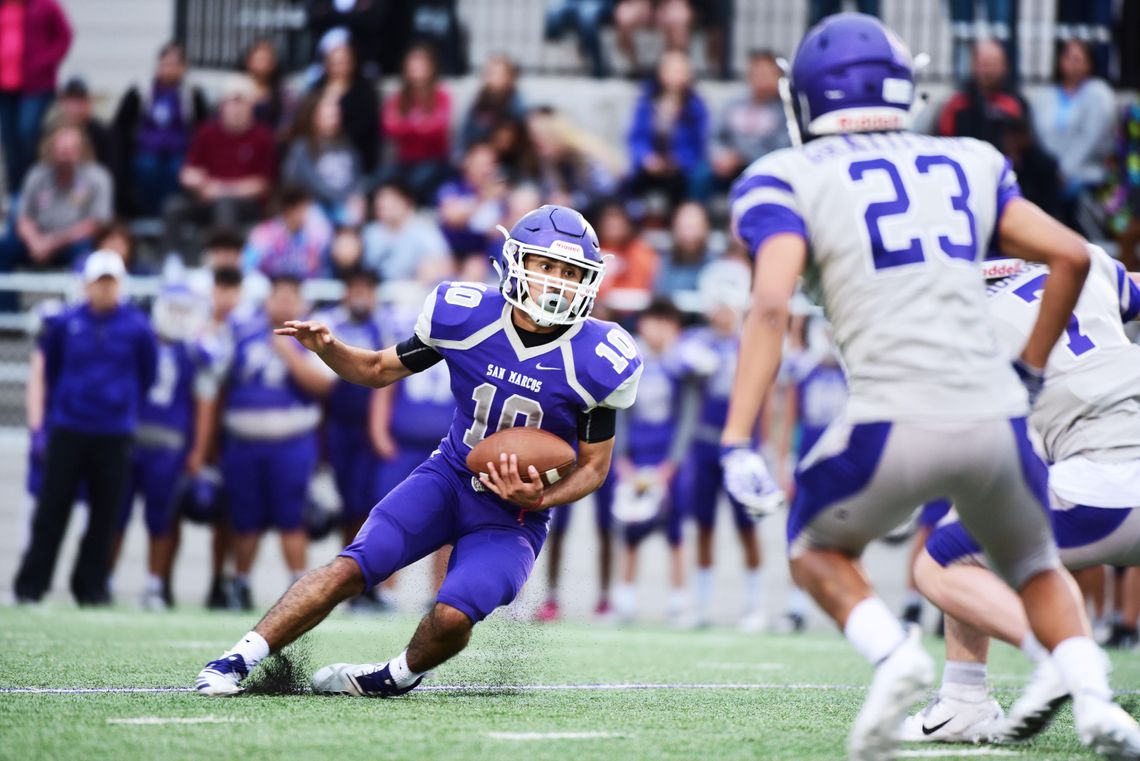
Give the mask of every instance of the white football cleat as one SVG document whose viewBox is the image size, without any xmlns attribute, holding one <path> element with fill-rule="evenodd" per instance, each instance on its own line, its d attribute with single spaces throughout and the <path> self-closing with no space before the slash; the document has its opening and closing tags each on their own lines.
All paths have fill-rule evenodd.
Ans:
<svg viewBox="0 0 1140 761">
<path fill-rule="evenodd" d="M 1135 719 L 1114 702 L 1090 695 L 1082 695 L 1074 700 L 1073 710 L 1076 729 L 1082 744 L 1113 761 L 1134 761 L 1140 758 L 1140 728 Z"/>
<path fill-rule="evenodd" d="M 406 687 L 398 687 L 391 675 L 388 663 L 355 664 L 337 663 L 322 668 L 315 673 L 311 681 L 313 693 L 325 695 L 346 695 L 372 697 L 393 697 L 405 694 L 419 685 L 423 678 L 419 677 L 414 683 Z"/>
<path fill-rule="evenodd" d="M 856 719 L 848 740 L 848 752 L 850 761 L 887 761 L 893 758 L 898 741 L 900 726 L 912 705 L 917 702 L 930 687 L 934 679 L 934 662 L 921 645 L 921 629 L 912 625 L 904 639 L 887 658 L 878 664 L 862 708 Z"/>
<path fill-rule="evenodd" d="M 740 632 L 751 634 L 761 633 L 767 630 L 768 624 L 767 618 L 763 610 L 755 610 L 744 615 L 738 622 L 737 627 Z"/>
<path fill-rule="evenodd" d="M 171 609 L 161 591 L 154 590 L 150 590 L 144 593 L 141 603 L 143 609 L 147 611 L 156 612 L 165 612 Z"/>
<path fill-rule="evenodd" d="M 240 694 L 243 690 L 240 683 L 248 674 L 249 670 L 242 656 L 237 654 L 230 654 L 209 663 L 200 671 L 195 683 L 196 690 L 201 694 L 208 696 L 230 696 Z"/>
<path fill-rule="evenodd" d="M 905 718 L 898 738 L 904 742 L 949 742 L 976 743 L 988 740 L 995 730 L 995 724 L 1003 719 L 1004 714 L 999 704 L 987 695 L 982 701 L 969 701 L 939 694 L 921 712 Z"/>
<path fill-rule="evenodd" d="M 995 725 L 994 732 L 990 739 L 996 743 L 1009 743 L 1023 741 L 1033 737 L 1047 727 L 1060 708 L 1068 700 L 1069 694 L 1068 690 L 1062 682 L 1061 676 L 1050 659 L 1045 659 L 1039 664 L 1026 688 L 1010 708 L 1005 719 Z"/>
</svg>

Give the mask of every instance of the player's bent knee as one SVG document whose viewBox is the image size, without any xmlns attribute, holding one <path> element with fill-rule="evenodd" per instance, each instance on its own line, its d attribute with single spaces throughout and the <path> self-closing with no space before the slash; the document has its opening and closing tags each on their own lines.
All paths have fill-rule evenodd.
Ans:
<svg viewBox="0 0 1140 761">
<path fill-rule="evenodd" d="M 362 593 L 364 589 L 364 576 L 360 567 L 354 560 L 344 557 L 337 557 L 323 568 L 328 574 L 331 584 L 346 598 Z"/>
<path fill-rule="evenodd" d="M 474 625 L 472 619 L 462 611 L 445 603 L 437 602 L 433 609 L 431 614 L 437 630 L 441 633 L 450 636 L 455 636 L 470 632 Z"/>
<path fill-rule="evenodd" d="M 1055 547 L 1051 542 L 1028 557 L 1019 559 L 1015 562 L 1003 564 L 997 570 L 1006 582 L 1013 588 L 1020 591 L 1032 580 L 1043 573 L 1060 570 L 1062 567 Z"/>
</svg>

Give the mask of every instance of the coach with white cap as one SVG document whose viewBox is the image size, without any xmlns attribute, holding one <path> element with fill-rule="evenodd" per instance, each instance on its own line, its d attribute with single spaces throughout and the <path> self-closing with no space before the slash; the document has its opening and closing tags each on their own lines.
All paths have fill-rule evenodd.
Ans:
<svg viewBox="0 0 1140 761">
<path fill-rule="evenodd" d="M 107 585 L 109 558 L 115 519 L 123 498 L 129 470 L 130 445 L 141 401 L 155 379 L 157 346 L 145 314 L 121 298 L 127 274 L 122 257 L 116 252 L 101 249 L 88 256 L 83 269 L 85 300 L 50 321 L 40 337 L 48 392 L 46 422 L 49 431 L 43 484 L 33 521 L 32 536 L 14 584 L 18 603 L 38 602 L 50 586 L 60 546 L 80 487 L 85 487 L 90 515 L 71 580 L 71 590 L 79 605 L 99 605 L 111 602 Z"/>
</svg>

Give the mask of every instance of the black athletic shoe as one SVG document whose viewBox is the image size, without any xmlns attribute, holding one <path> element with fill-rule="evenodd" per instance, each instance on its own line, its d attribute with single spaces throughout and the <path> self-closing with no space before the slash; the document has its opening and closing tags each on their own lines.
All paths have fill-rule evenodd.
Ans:
<svg viewBox="0 0 1140 761">
<path fill-rule="evenodd" d="M 902 616 L 902 621 L 906 624 L 913 624 L 921 627 L 922 609 L 921 603 L 913 603 L 907 605 L 904 609 Z"/>
<path fill-rule="evenodd" d="M 352 613 L 374 615 L 380 615 L 392 612 L 392 607 L 390 603 L 384 599 L 377 588 L 372 588 L 357 596 L 351 599 L 349 603 L 349 608 Z"/>
<path fill-rule="evenodd" d="M 1131 649 L 1136 647 L 1140 638 L 1137 628 L 1117 623 L 1113 625 L 1111 634 L 1109 638 L 1105 643 L 1105 648 L 1120 649 Z"/>
<path fill-rule="evenodd" d="M 207 609 L 214 610 L 225 610 L 231 607 L 231 603 L 229 591 L 230 584 L 229 580 L 223 577 L 215 577 L 211 584 L 206 604 Z"/>
<path fill-rule="evenodd" d="M 232 583 L 232 587 L 236 601 L 236 609 L 245 612 L 253 611 L 253 607 L 251 591 L 248 583 L 239 579 L 234 579 Z"/>
</svg>

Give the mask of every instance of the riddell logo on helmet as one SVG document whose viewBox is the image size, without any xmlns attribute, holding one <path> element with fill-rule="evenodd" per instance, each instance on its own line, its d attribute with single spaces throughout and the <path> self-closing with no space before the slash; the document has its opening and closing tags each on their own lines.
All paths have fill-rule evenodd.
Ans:
<svg viewBox="0 0 1140 761">
<path fill-rule="evenodd" d="M 983 276 L 988 280 L 1003 278 L 1012 276 L 1020 273 L 1024 268 L 1022 260 L 991 260 L 983 264 Z"/>
<path fill-rule="evenodd" d="M 840 116 L 836 123 L 838 129 L 844 131 L 866 131 L 884 129 L 899 129 L 904 122 L 900 116 L 892 115 L 874 114 L 872 115 Z"/>
<path fill-rule="evenodd" d="M 583 248 L 578 244 L 562 240 L 554 240 L 549 247 L 549 251 L 563 253 L 579 257 L 584 257 Z"/>
</svg>

